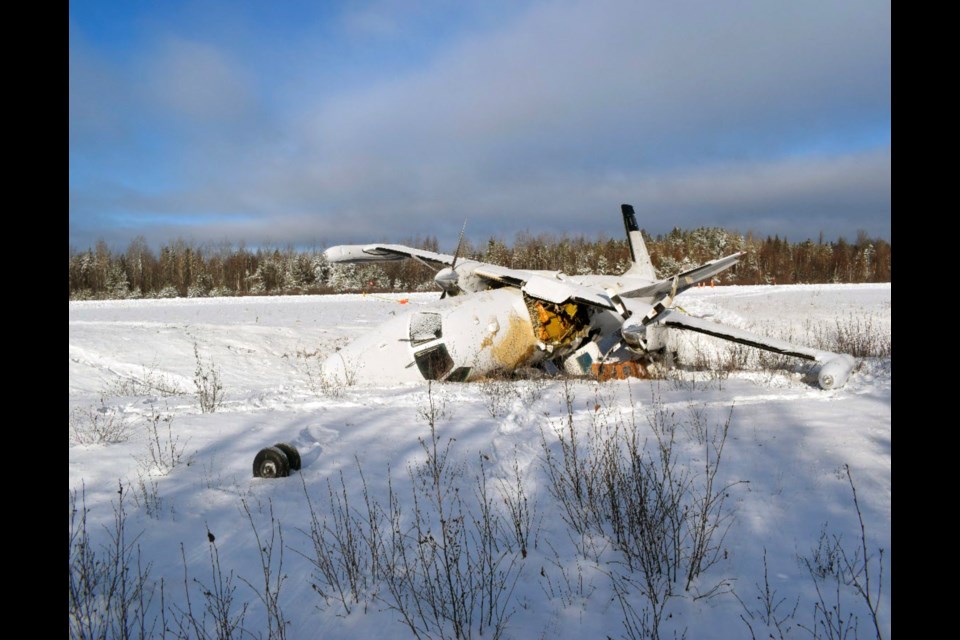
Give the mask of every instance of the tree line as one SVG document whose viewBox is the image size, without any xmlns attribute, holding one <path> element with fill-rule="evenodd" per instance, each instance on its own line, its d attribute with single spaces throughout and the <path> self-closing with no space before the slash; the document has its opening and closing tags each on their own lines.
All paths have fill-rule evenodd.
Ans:
<svg viewBox="0 0 960 640">
<path fill-rule="evenodd" d="M 155 253 L 141 235 L 130 242 L 124 252 L 112 251 L 103 240 L 83 252 L 71 247 L 69 258 L 69 295 L 71 300 L 102 299 L 312 294 L 436 290 L 432 270 L 413 260 L 361 265 L 329 264 L 320 250 L 265 248 L 250 249 L 225 243 L 199 245 L 179 239 L 163 246 Z M 806 240 L 795 244 L 777 236 L 760 239 L 749 233 L 745 236 L 717 228 L 698 228 L 691 231 L 674 228 L 670 233 L 653 237 L 643 234 L 657 276 L 663 278 L 740 250 L 748 253 L 736 266 L 718 276 L 719 284 L 766 284 L 890 282 L 891 271 L 891 243 L 859 233 L 854 243 L 841 238 L 834 242 Z M 519 269 L 558 270 L 571 275 L 594 273 L 620 274 L 629 266 L 629 248 L 625 240 L 518 233 L 511 246 L 495 237 L 476 247 L 466 239 L 460 253 L 465 257 Z M 402 244 L 439 252 L 437 239 L 429 237 L 408 239 Z"/>
</svg>

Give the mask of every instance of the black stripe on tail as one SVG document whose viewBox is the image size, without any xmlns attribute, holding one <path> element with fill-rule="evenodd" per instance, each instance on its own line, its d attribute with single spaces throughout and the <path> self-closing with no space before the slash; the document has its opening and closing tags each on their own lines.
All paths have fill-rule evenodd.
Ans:
<svg viewBox="0 0 960 640">
<path fill-rule="evenodd" d="M 620 204 L 627 236 L 627 240 L 631 255 L 631 261 L 636 263 L 636 258 L 634 251 L 633 244 L 630 239 L 630 231 L 639 231 L 633 206 L 628 204 Z"/>
</svg>

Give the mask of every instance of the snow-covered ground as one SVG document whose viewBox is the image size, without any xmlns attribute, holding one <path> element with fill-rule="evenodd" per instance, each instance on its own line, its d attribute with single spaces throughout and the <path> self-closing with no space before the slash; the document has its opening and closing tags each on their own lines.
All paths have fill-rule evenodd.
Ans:
<svg viewBox="0 0 960 640">
<path fill-rule="evenodd" d="M 560 380 L 334 388 L 319 379 L 319 361 L 331 350 L 393 316 L 438 298 L 430 293 L 393 296 L 250 297 L 69 303 L 70 490 L 87 509 L 86 527 L 93 550 L 105 558 L 121 506 L 134 576 L 138 551 L 154 637 L 171 636 L 192 617 L 214 636 L 214 614 L 204 608 L 217 600 L 216 577 L 224 579 L 234 621 L 254 637 L 317 638 L 412 637 L 404 612 L 425 637 L 453 637 L 457 615 L 470 637 L 553 638 L 656 637 L 720 638 L 829 637 L 826 626 L 856 625 L 856 638 L 876 637 L 869 607 L 855 586 L 867 582 L 884 638 L 890 635 L 891 370 L 889 357 L 864 359 L 841 390 L 823 391 L 807 376 L 805 363 L 787 359 L 781 368 L 759 368 L 749 359 L 745 369 L 727 372 L 695 371 L 700 360 L 730 361 L 727 344 L 697 335 L 670 336 L 681 364 L 667 379 L 565 383 Z M 721 519 L 709 545 L 714 562 L 689 583 L 679 574 L 657 622 L 642 568 L 629 566 L 607 523 L 577 535 L 549 477 L 549 459 L 556 465 L 571 422 L 580 444 L 580 461 L 589 460 L 592 436 L 635 431 L 657 461 L 656 434 L 674 433 L 672 474 L 691 488 L 683 502 L 692 510 L 705 495 L 725 498 L 710 514 Z M 676 299 L 691 314 L 801 342 L 829 339 L 839 328 L 866 332 L 889 344 L 891 293 L 889 284 L 698 288 Z M 442 532 L 461 543 L 459 563 L 447 561 L 454 577 L 469 576 L 487 587 L 466 610 L 448 609 L 446 621 L 436 622 L 429 604 L 443 602 L 446 573 L 431 583 L 424 565 L 409 561 L 404 579 L 387 580 L 371 566 L 369 550 L 357 563 L 357 598 L 319 595 L 333 588 L 317 565 L 308 495 L 319 526 L 344 534 L 335 520 L 345 490 L 354 523 L 368 522 L 364 491 L 374 507 L 398 517 L 379 532 L 408 552 L 443 551 Z M 254 479 L 250 468 L 257 451 L 278 442 L 293 444 L 302 456 L 302 470 L 282 479 Z M 442 507 L 432 503 L 426 464 L 432 453 L 430 402 L 438 449 L 447 453 Z M 218 373 L 225 399 L 215 412 L 202 413 L 195 383 L 198 374 Z M 492 513 L 486 520 L 504 526 L 484 539 L 478 487 L 485 476 Z M 727 418 L 730 426 L 712 489 L 704 484 Z M 689 566 L 688 522 L 679 533 L 679 572 Z M 118 432 L 117 442 L 93 442 L 96 430 Z M 340 563 L 344 546 L 328 535 L 327 548 Z M 864 525 L 867 560 L 864 569 L 864 544 L 850 477 Z M 349 586 L 346 563 L 330 570 Z M 517 534 L 509 505 L 520 506 Z M 286 636 L 270 630 L 281 616 Z M 263 602 L 277 595 L 273 616 Z M 846 568 L 861 569 L 855 585 Z M 501 563 L 488 571 L 483 558 Z"/>
</svg>

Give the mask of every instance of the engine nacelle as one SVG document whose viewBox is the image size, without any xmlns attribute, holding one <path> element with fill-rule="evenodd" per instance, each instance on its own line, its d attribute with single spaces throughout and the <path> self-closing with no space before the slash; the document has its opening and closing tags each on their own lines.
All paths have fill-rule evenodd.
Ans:
<svg viewBox="0 0 960 640">
<path fill-rule="evenodd" d="M 824 362 L 820 368 L 818 375 L 818 384 L 823 389 L 832 389 L 842 387 L 846 382 L 856 362 L 853 357 L 845 354 L 839 354 L 834 357 Z"/>
<path fill-rule="evenodd" d="M 647 347 L 646 336 L 647 338 L 647 326 L 639 321 L 634 322 L 628 321 L 623 324 L 620 330 L 622 338 L 627 345 L 633 349 L 639 351 L 646 351 Z"/>
<path fill-rule="evenodd" d="M 640 311 L 635 303 L 632 316 L 620 327 L 620 334 L 623 340 L 633 351 L 638 353 L 655 352 L 665 348 L 667 344 L 667 328 L 656 322 L 644 325 L 643 320 L 646 315 L 650 314 L 654 308 L 650 307 L 644 312 Z"/>
</svg>

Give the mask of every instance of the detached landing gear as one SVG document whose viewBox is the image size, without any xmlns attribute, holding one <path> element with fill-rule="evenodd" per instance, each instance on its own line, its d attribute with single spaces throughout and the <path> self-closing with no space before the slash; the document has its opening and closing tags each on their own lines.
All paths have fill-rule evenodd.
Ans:
<svg viewBox="0 0 960 640">
<path fill-rule="evenodd" d="M 255 457 L 253 464 L 253 476 L 267 478 L 288 477 L 291 470 L 296 471 L 301 469 L 301 458 L 295 447 L 285 443 L 278 443 L 273 446 L 260 450 Z"/>
</svg>

